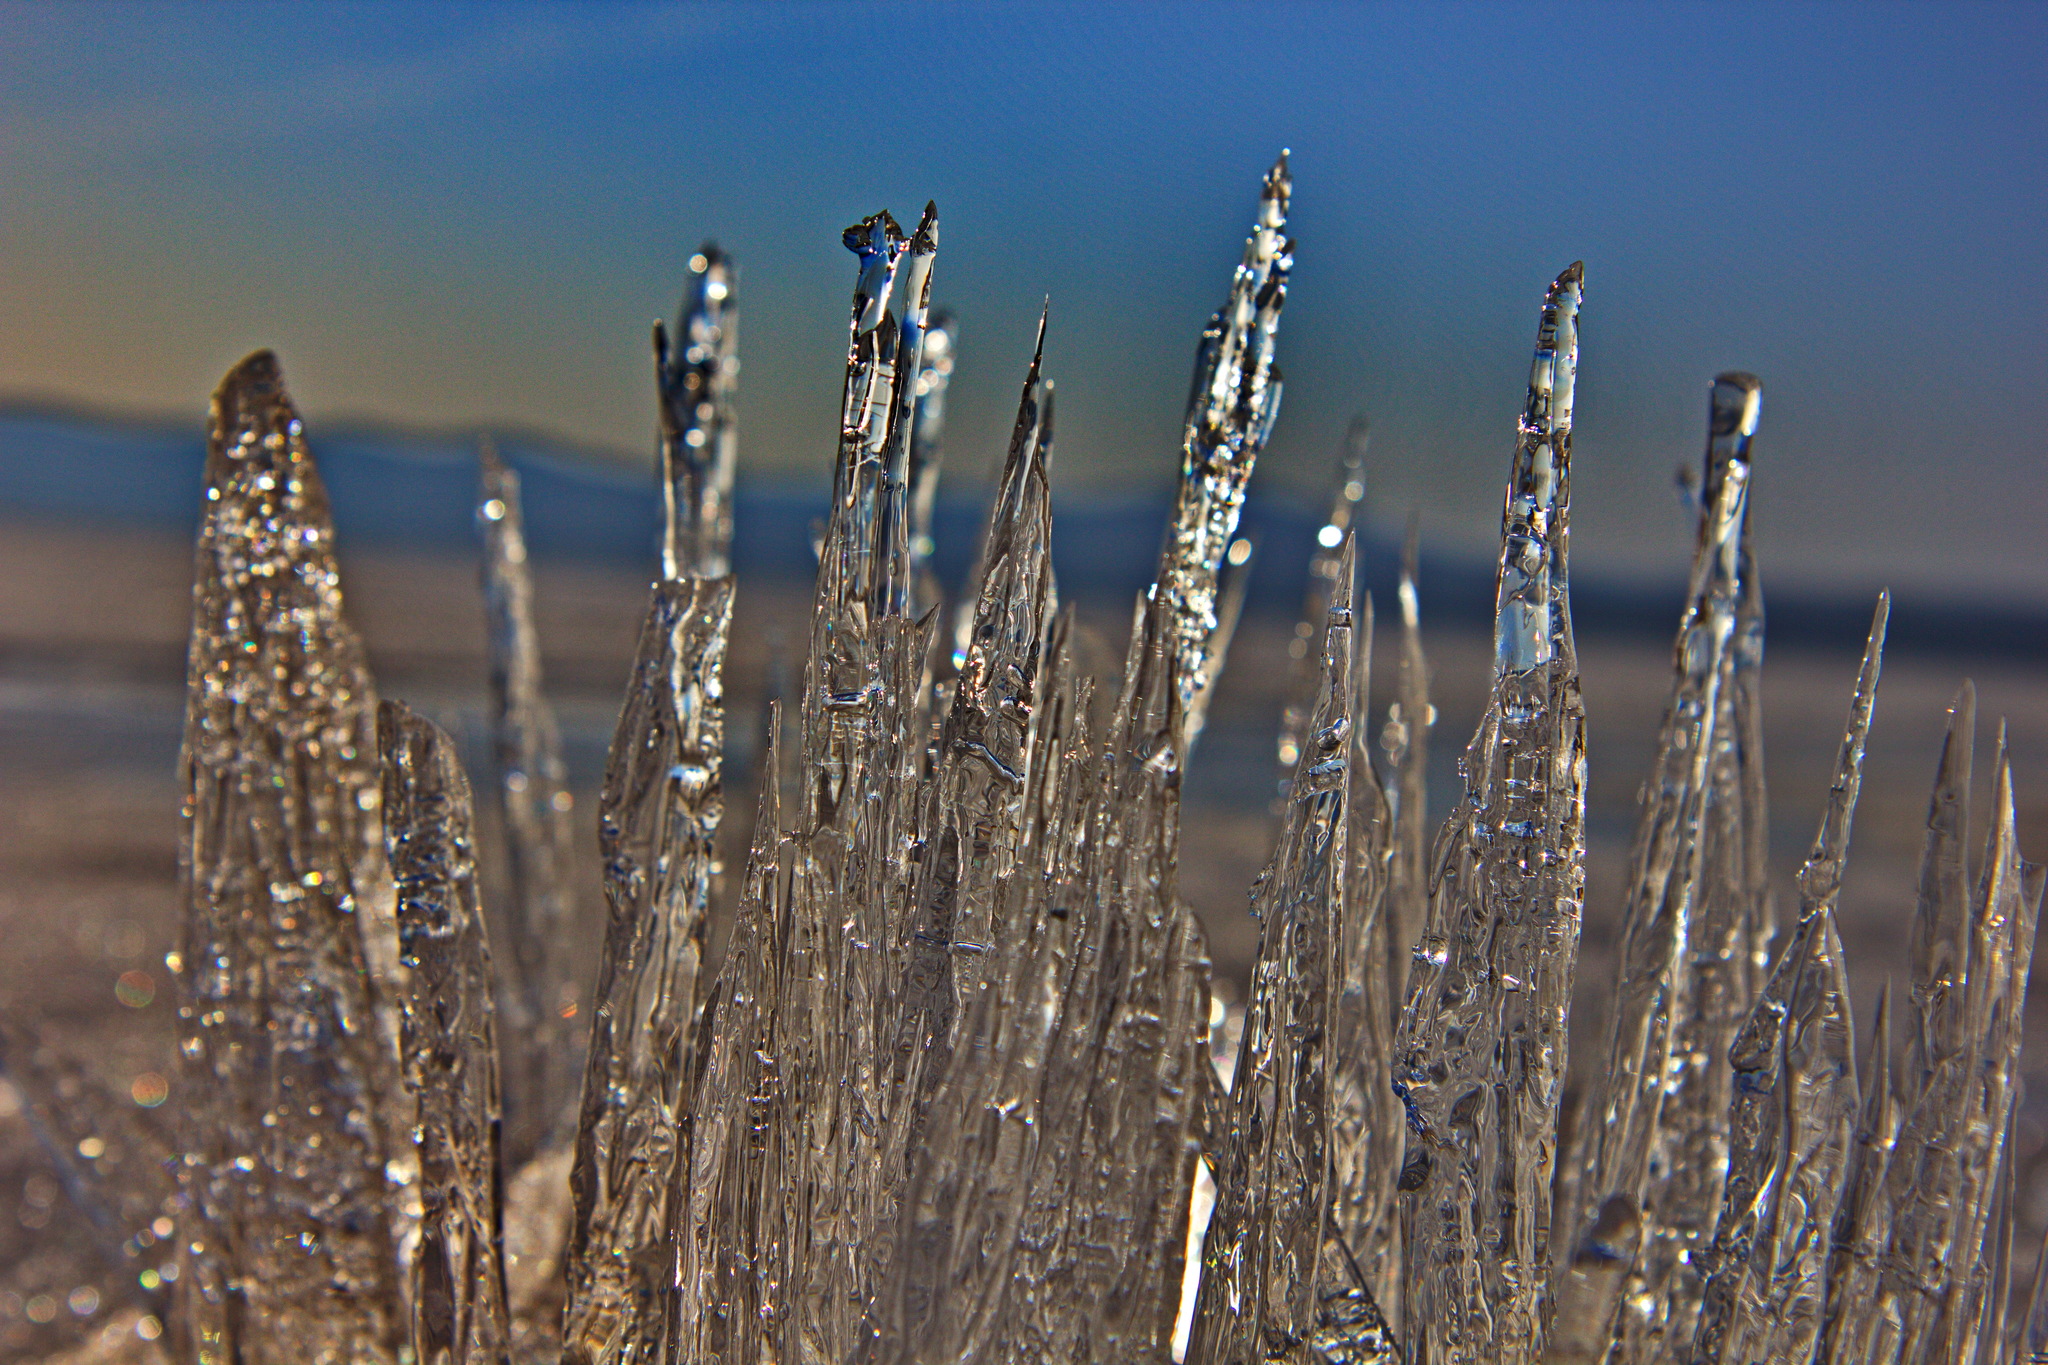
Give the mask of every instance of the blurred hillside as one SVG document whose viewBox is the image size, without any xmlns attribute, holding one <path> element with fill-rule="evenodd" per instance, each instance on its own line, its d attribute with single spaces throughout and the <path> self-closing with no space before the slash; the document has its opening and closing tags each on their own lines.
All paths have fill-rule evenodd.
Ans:
<svg viewBox="0 0 2048 1365">
<path fill-rule="evenodd" d="M 0 528 L 44 526 L 188 534 L 197 526 L 204 445 L 198 426 L 116 421 L 70 410 L 18 406 L 0 408 Z M 474 540 L 475 437 L 387 428 L 316 427 L 312 435 L 342 544 L 360 550 L 451 551 Z M 494 435 L 504 457 L 523 474 L 530 548 L 538 557 L 651 573 L 660 512 L 651 472 L 637 473 L 600 454 L 512 430 Z M 1061 497 L 1056 467 L 1055 565 L 1063 598 L 1097 605 L 1126 603 L 1150 581 L 1167 506 L 1163 499 L 1099 494 Z M 2048 604 L 1933 592 L 1895 583 L 1890 648 L 1900 654 L 2037 662 L 2048 660 Z M 741 479 L 736 510 L 735 567 L 744 580 L 796 585 L 810 581 L 813 527 L 825 513 L 826 489 L 819 483 L 769 483 Z M 1585 636 L 1668 637 L 1682 598 L 1687 557 L 1683 518 L 1673 511 L 1667 570 L 1624 577 L 1577 571 L 1573 581 L 1575 626 Z M 1253 611 L 1286 611 L 1295 606 L 1323 510 L 1287 490 L 1270 494 L 1256 477 L 1240 532 L 1257 546 L 1248 593 Z M 1764 562 L 1775 648 L 1859 647 L 1867 626 L 1870 599 L 1778 581 Z M 934 515 L 935 567 L 944 583 L 959 584 L 974 564 L 986 510 L 980 493 L 989 471 L 980 458 L 955 456 Z M 1431 624 L 1478 629 L 1491 613 L 1493 564 L 1488 558 L 1424 544 L 1422 584 Z M 1388 601 L 1398 572 L 1399 526 L 1370 518 L 1362 532 L 1361 561 L 1366 587 Z M 1769 484 L 1758 497 L 1769 513 Z"/>
</svg>

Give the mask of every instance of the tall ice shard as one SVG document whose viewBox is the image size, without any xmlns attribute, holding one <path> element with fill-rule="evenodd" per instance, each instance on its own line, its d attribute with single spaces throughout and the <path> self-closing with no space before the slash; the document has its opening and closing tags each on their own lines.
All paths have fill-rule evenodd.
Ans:
<svg viewBox="0 0 2048 1365">
<path fill-rule="evenodd" d="M 233 368 L 215 394 L 209 428 L 205 517 L 199 539 L 183 760 L 185 917 L 179 994 L 184 1093 L 193 1096 L 180 1170 L 184 1196 L 175 1327 L 181 1358 L 218 1365 L 234 1362 L 397 1362 L 406 1334 L 392 1175 L 406 1165 L 393 1000 L 397 942 L 381 824 L 374 688 L 342 606 L 325 493 L 274 356 L 260 351 Z"/>
<path fill-rule="evenodd" d="M 1761 386 L 1751 375 L 1718 376 L 1713 387 L 1700 521 L 1689 595 L 1675 650 L 1673 687 L 1636 837 L 1612 1007 L 1614 1011 L 1598 1109 L 1581 1129 L 1589 1142 L 1579 1191 L 1583 1206 L 1560 1272 L 1551 1360 L 1607 1360 L 1610 1328 L 1620 1331 L 1619 1361 L 1648 1361 L 1660 1352 L 1674 1308 L 1665 1291 L 1691 1275 L 1706 1232 L 1694 1190 L 1702 1175 L 1725 1168 L 1726 1055 L 1739 1009 L 1747 1006 L 1745 906 L 1713 892 L 1731 879 L 1711 879 L 1705 866 L 1710 850 L 1725 858 L 1740 852 L 1741 788 L 1718 770 L 1740 759 L 1733 693 L 1744 586 L 1749 447 L 1757 422 Z M 1633 1246 L 1615 1245 L 1614 1234 L 1627 1230 L 1637 1238 Z"/>
<path fill-rule="evenodd" d="M 1293 241 L 1283 235 L 1293 183 L 1284 151 L 1267 175 L 1256 220 L 1226 300 L 1205 331 L 1198 355 L 1184 429 L 1180 483 L 1155 591 L 1171 613 L 1170 647 L 1185 723 L 1199 729 L 1202 701 L 1218 670 L 1212 657 L 1221 620 L 1219 589 L 1224 560 L 1236 529 L 1250 472 L 1278 417 L 1282 379 L 1274 357 L 1277 329 L 1292 264 Z"/>
<path fill-rule="evenodd" d="M 1337 958 L 1343 934 L 1352 735 L 1355 545 L 1347 536 L 1333 581 L 1322 648 L 1322 688 L 1298 748 L 1294 784 L 1274 860 L 1262 877 L 1253 903 L 1262 931 L 1230 1102 L 1230 1127 L 1218 1156 L 1217 1201 L 1203 1248 L 1204 1268 L 1189 1354 L 1200 1365 L 1256 1365 L 1276 1342 L 1305 1342 L 1317 1326 L 1316 1269 L 1330 1228 L 1332 1042 L 1342 969 Z"/>
<path fill-rule="evenodd" d="M 1550 1200 L 1584 880 L 1584 728 L 1567 592 L 1570 443 L 1582 270 L 1576 263 L 1557 278 L 1546 299 L 1506 502 L 1497 593 L 1495 681 L 1490 701 L 1462 764 L 1467 792 L 1437 843 L 1432 897 L 1395 1046 L 1395 1084 L 1406 1104 L 1411 1135 L 1404 1170 L 1404 1275 L 1411 1354 L 1426 1365 L 1533 1362 L 1540 1351 L 1550 1246 Z"/>
<path fill-rule="evenodd" d="M 1428 910 L 1428 875 L 1427 780 L 1429 735 L 1436 716 L 1430 698 L 1428 665 L 1420 634 L 1419 571 L 1419 529 L 1411 520 L 1403 551 L 1397 594 L 1400 617 L 1400 650 L 1397 662 L 1396 699 L 1390 704 L 1382 738 L 1391 778 L 1390 811 L 1392 822 L 1385 918 L 1390 949 L 1390 1009 L 1398 1012 L 1403 1001 L 1412 959 Z"/>
<path fill-rule="evenodd" d="M 1736 1074 L 1726 1188 L 1713 1242 L 1701 1258 L 1708 1270 L 1690 1358 L 1701 1365 L 1730 1365 L 1757 1360 L 1811 1360 L 1826 1320 L 1826 1287 L 1841 1196 L 1853 1160 L 1859 1103 L 1845 965 L 1834 921 L 1874 704 L 1890 602 L 1881 595 L 1868 640 L 1833 784 L 1814 846 L 1800 873 L 1800 920 L 1729 1055 Z"/>
<path fill-rule="evenodd" d="M 1608 1034 L 1567 1093 L 1567 1038 L 1586 878 L 1586 746 L 1567 577 L 1581 266 L 1548 289 L 1503 506 L 1488 687 L 1453 812 L 1431 846 L 1425 826 L 1431 709 L 1410 525 L 1385 723 L 1372 718 L 1373 600 L 1360 589 L 1366 427 L 1349 432 L 1283 685 L 1276 846 L 1250 897 L 1259 937 L 1248 983 L 1217 983 L 1183 871 L 1182 788 L 1251 580 L 1239 512 L 1281 398 L 1276 336 L 1292 265 L 1287 154 L 1272 167 L 1224 303 L 1203 331 L 1156 576 L 1136 601 L 1120 673 L 1054 588 L 1051 480 L 1055 417 L 1042 317 L 973 575 L 949 617 L 933 567 L 934 500 L 955 330 L 929 303 L 940 232 L 932 204 L 908 233 L 885 211 L 845 230 L 856 263 L 841 403 L 801 684 L 772 683 L 745 868 L 722 877 L 724 665 L 732 623 L 735 268 L 714 246 L 695 255 L 681 318 L 654 331 L 665 517 L 660 560 L 596 807 L 606 923 L 579 928 L 562 739 L 544 697 L 518 477 L 485 446 L 479 495 L 495 770 L 481 823 L 451 736 L 375 690 L 343 611 L 325 493 L 272 356 L 242 361 L 214 397 L 188 674 L 176 1107 L 160 1074 L 109 1080 L 40 1023 L 0 1018 L 0 1063 L 79 1218 L 51 1228 L 55 1255 L 0 1268 L 0 1342 L 84 1332 L 103 1302 L 135 1314 L 64 1360 L 123 1359 L 158 1338 L 178 1365 L 1198 1365 L 2048 1365 L 2048 1269 L 2020 1315 L 2011 1252 L 2030 1159 L 2019 1048 L 2044 871 L 2021 858 L 2012 758 L 2000 731 L 1987 821 L 1971 829 L 1975 689 L 1957 693 L 1930 800 L 1905 994 L 1885 989 L 1859 1070 L 1837 917 L 1890 605 L 1881 595 L 1790 932 L 1776 933 L 1761 745 L 1762 594 L 1746 531 L 1761 383 L 1734 371 L 1714 379 L 1697 531 L 1664 717 L 1624 878 Z M 479 850 L 502 828 L 509 880 L 486 935 Z M 51 1222 L 32 1175 L 22 1231 Z"/>
<path fill-rule="evenodd" d="M 563 1358 L 572 1364 L 659 1361 L 673 1272 L 672 1201 L 685 1065 L 698 1006 L 716 830 L 722 811 L 720 772 L 723 732 L 722 667 L 733 596 L 730 578 L 664 581 L 653 590 L 631 682 L 613 741 L 598 815 L 610 915 L 598 980 L 572 1185 L 575 1211 L 566 1263 L 569 1294 Z"/>
<path fill-rule="evenodd" d="M 674 1321 L 667 1334 L 677 1360 L 746 1362 L 760 1359 L 779 1308 L 780 1290 L 774 1211 L 779 1176 L 776 1128 L 785 1122 L 775 1044 L 782 912 L 789 904 L 779 802 L 778 707 L 770 704 L 759 807 L 751 851 L 725 956 L 708 991 L 689 1095 L 686 1154 L 677 1165 L 670 1207 L 675 1224 L 676 1291 L 668 1306 Z"/>
<path fill-rule="evenodd" d="M 401 1013 L 406 1085 L 415 1098 L 423 1212 L 413 1252 L 410 1292 L 413 1357 L 424 1365 L 507 1365 L 510 1336 L 503 1258 L 497 1040 L 493 1023 L 491 961 L 477 887 L 470 785 L 445 731 L 398 703 L 384 700 L 378 714 L 386 836 L 396 890 L 401 959 L 409 971 Z"/>
<path fill-rule="evenodd" d="M 587 984 L 577 969 L 584 957 L 569 949 L 579 938 L 572 889 L 571 801 L 555 715 L 544 694 L 519 477 L 488 440 L 481 446 L 478 524 L 483 540 L 482 576 L 490 672 L 493 796 L 502 816 L 508 885 L 501 921 L 510 948 L 501 1033 L 509 1062 L 505 1158 L 515 1171 L 544 1149 L 565 1144 L 574 1130 L 583 1030 L 569 1022 L 581 1018 Z"/>
<path fill-rule="evenodd" d="M 736 267 L 730 256 L 708 242 L 690 261 L 687 291 L 673 338 L 659 321 L 654 326 L 654 344 L 665 518 L 662 548 L 663 578 L 718 577 L 729 572 L 733 526 L 732 495 L 736 458 L 735 388 L 738 370 L 737 349 Z"/>
<path fill-rule="evenodd" d="M 2042 892 L 2042 870 L 2019 857 L 2009 759 L 2001 735 L 1992 787 L 1993 808 L 1976 886 L 1967 878 L 1968 794 L 1973 697 L 1966 688 L 1955 708 L 1931 806 L 1922 867 L 1920 916 L 1915 939 L 1914 1026 L 1904 1119 L 1883 1179 L 1884 1250 L 1875 1257 L 1875 1281 L 1860 1312 L 1845 1312 L 1834 1334 L 1837 1358 L 1881 1363 L 1970 1358 L 1990 1274 L 1981 1258 L 2009 1128 L 2017 1071 L 2019 1029 Z"/>
<path fill-rule="evenodd" d="M 998 496 L 987 530 L 982 572 L 967 649 L 942 728 L 920 838 L 924 855 L 913 877 L 915 915 L 904 999 L 904 1027 L 923 1030 L 943 1047 L 950 1034 L 956 998 L 972 998 L 977 974 L 956 982 L 955 961 L 974 961 L 992 947 L 1001 884 L 1013 873 L 1022 820 L 1024 771 L 1044 644 L 1051 622 L 1051 517 L 1049 475 L 1054 429 L 1053 392 L 1039 377 L 1044 325 L 1041 320 L 1038 345 L 1029 368 Z"/>
</svg>

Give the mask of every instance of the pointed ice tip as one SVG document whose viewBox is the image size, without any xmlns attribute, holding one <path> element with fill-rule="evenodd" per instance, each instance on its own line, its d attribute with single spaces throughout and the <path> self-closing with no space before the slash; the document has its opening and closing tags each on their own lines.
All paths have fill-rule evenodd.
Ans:
<svg viewBox="0 0 2048 1365">
<path fill-rule="evenodd" d="M 252 430 L 296 422 L 296 416 L 285 388 L 281 366 L 274 352 L 264 348 L 250 354 L 226 373 L 213 395 L 212 410 L 213 425 L 220 434 L 246 433 Z"/>
<path fill-rule="evenodd" d="M 1746 440 L 1754 436 L 1759 421 L 1762 383 L 1756 376 L 1745 372 L 1729 371 L 1716 376 L 1710 388 L 1710 419 L 1711 435 L 1716 438 L 1738 437 Z"/>
<path fill-rule="evenodd" d="M 1291 174 L 1288 149 L 1283 149 L 1265 177 L 1262 192 L 1262 202 L 1259 220 L 1261 226 L 1277 230 L 1285 221 L 1291 197 Z"/>
<path fill-rule="evenodd" d="M 1852 727 L 1856 724 L 1858 715 L 1864 728 L 1868 726 L 1871 697 L 1875 690 L 1882 663 L 1882 655 L 1887 632 L 1890 603 L 1889 590 L 1880 591 L 1874 612 L 1859 673 L 1857 688 L 1858 696 L 1857 708 L 1852 713 Z M 1860 767 L 1861 756 L 1859 751 L 1857 760 Z"/>
<path fill-rule="evenodd" d="M 888 209 L 883 209 L 843 230 L 842 240 L 847 249 L 861 255 L 868 255 L 885 249 L 904 240 L 901 228 Z"/>
<path fill-rule="evenodd" d="M 1966 677 L 1962 681 L 1947 708 L 1946 739 L 1944 744 L 1942 766 L 1944 770 L 1948 767 L 1952 751 L 1959 751 L 1964 761 L 1968 760 L 1974 747 L 1974 737 L 1977 701 L 1974 680 Z M 1937 787 L 1941 784 L 1938 776 Z"/>
<path fill-rule="evenodd" d="M 269 399 L 281 395 L 283 380 L 281 365 L 275 353 L 266 347 L 251 353 L 226 372 L 216 391 L 216 401 L 240 403 L 252 398 Z"/>
<path fill-rule="evenodd" d="M 227 372 L 222 382 L 224 386 L 231 383 L 240 385 L 279 382 L 281 378 L 281 365 L 274 351 L 268 348 L 261 348 L 247 355 Z"/>
<path fill-rule="evenodd" d="M 939 245 L 938 218 L 935 201 L 928 201 L 910 243 L 910 250 L 917 255 L 930 255 L 935 253 Z"/>
<path fill-rule="evenodd" d="M 1802 916 L 1811 914 L 1816 907 L 1831 906 L 1839 890 L 1858 798 L 1879 678 L 1889 606 L 1889 591 L 1881 592 L 1864 652 L 1839 754 L 1835 778 L 1814 844 L 1798 876 L 1802 900 Z"/>
<path fill-rule="evenodd" d="M 1037 325 L 1032 366 L 1036 370 L 1042 358 L 1043 349 L 1049 321 L 1049 294 L 1042 304 L 1041 315 Z"/>
</svg>

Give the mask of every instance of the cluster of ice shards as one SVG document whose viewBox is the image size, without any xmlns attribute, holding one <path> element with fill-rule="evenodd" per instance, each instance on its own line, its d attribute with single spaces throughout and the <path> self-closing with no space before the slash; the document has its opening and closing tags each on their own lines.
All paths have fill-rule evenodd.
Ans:
<svg viewBox="0 0 2048 1365">
<path fill-rule="evenodd" d="M 1242 601 L 1231 550 L 1247 481 L 1278 412 L 1276 337 L 1292 260 L 1285 158 L 1269 173 L 1243 259 L 1199 349 L 1176 498 L 1153 587 L 1137 600 L 1124 671 L 1098 694 L 1057 603 L 1050 549 L 1054 402 L 1039 330 L 975 574 L 949 623 L 926 558 L 954 328 L 928 308 L 939 224 L 872 216 L 844 235 L 857 263 L 836 459 L 801 690 L 771 711 L 755 826 L 721 961 L 705 961 L 718 864 L 735 433 L 735 268 L 712 246 L 695 258 L 683 318 L 654 335 L 667 532 L 597 811 L 607 912 L 594 988 L 578 979 L 566 785 L 538 661 L 516 476 L 485 451 L 479 511 L 492 656 L 495 780 L 510 873 L 495 967 L 479 899 L 470 786 L 444 733 L 375 692 L 342 609 L 323 491 L 271 356 L 244 361 L 215 397 L 191 651 L 181 996 L 187 1109 L 176 1149 L 172 1354 L 183 1362 L 938 1365 L 942 1362 L 1657 1362 L 2048 1361 L 2048 1279 L 2008 1316 L 2020 1014 L 2044 874 L 2020 858 L 2003 743 L 1980 854 L 1969 815 L 1975 700 L 1958 695 L 1931 805 L 1901 1054 L 1886 1003 L 1859 1066 L 1834 916 L 1878 680 L 1881 601 L 1795 921 L 1777 934 L 1767 885 L 1759 699 L 1763 606 L 1744 535 L 1761 385 L 1738 373 L 1714 381 L 1695 559 L 1664 726 L 1632 859 L 1605 1066 L 1577 1124 L 1559 1132 L 1584 876 L 1585 734 L 1568 597 L 1571 428 L 1584 277 L 1574 264 L 1545 298 L 1503 509 L 1491 698 L 1461 764 L 1465 792 L 1427 851 L 1423 772 L 1431 711 L 1410 551 L 1400 585 L 1397 671 L 1382 726 L 1369 725 L 1373 610 L 1355 583 L 1366 430 L 1351 432 L 1313 564 L 1278 751 L 1285 771 L 1275 854 L 1251 894 L 1261 936 L 1238 1032 L 1224 1029 L 1201 930 L 1176 891 L 1181 780 Z M 97 1112 L 60 1055 L 11 1028 L 8 1061 L 59 1148 Z M 73 1183 L 102 1237 L 157 1216 L 166 1192 L 143 1159 Z M 146 1155 L 173 1142 L 125 1120 L 124 1149 Z"/>
</svg>

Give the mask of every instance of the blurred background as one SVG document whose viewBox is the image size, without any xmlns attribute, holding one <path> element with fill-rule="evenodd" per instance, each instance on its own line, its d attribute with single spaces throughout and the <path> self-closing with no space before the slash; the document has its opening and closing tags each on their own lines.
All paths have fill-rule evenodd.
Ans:
<svg viewBox="0 0 2048 1365">
<path fill-rule="evenodd" d="M 647 321 L 673 309 L 684 261 L 713 236 L 743 265 L 747 475 L 815 485 L 826 470 L 850 272 L 836 230 L 885 204 L 907 219 L 936 198 L 944 243 L 936 296 L 959 313 L 966 350 L 953 395 L 953 448 L 971 480 L 999 448 L 1041 301 L 1052 302 L 1048 368 L 1062 386 L 1061 480 L 1068 492 L 1156 493 L 1169 476 L 1193 335 L 1215 305 L 1262 172 L 1283 145 L 1294 151 L 1298 261 L 1283 346 L 1290 395 L 1260 485 L 1320 496 L 1327 460 L 1354 409 L 1376 421 L 1382 505 L 1420 511 L 1431 544 L 1483 550 L 1535 303 L 1560 267 L 1583 257 L 1590 273 L 1576 510 L 1581 573 L 1671 572 L 1672 468 L 1698 445 L 1702 387 L 1716 369 L 1746 367 L 1768 383 L 1758 534 L 1775 581 L 1871 591 L 1879 582 L 2048 606 L 2048 356 L 2038 326 L 2048 307 L 2048 13 L 2033 5 L 1326 6 L 1309 4 L 6 5 L 0 145 L 0 391 L 14 404 L 194 427 L 218 374 L 256 345 L 278 348 L 311 418 L 441 432 L 512 427 L 634 472 L 651 457 Z"/>
<path fill-rule="evenodd" d="M 647 325 L 676 309 L 688 258 L 709 238 L 739 258 L 741 453 L 729 810 L 748 811 L 763 685 L 803 632 L 811 520 L 824 506 L 853 271 L 838 230 L 884 205 L 908 223 L 929 198 L 942 214 L 934 300 L 959 318 L 937 564 L 955 583 L 971 561 L 1041 305 L 1051 302 L 1046 368 L 1059 387 L 1056 548 L 1062 591 L 1110 642 L 1156 553 L 1197 335 L 1226 289 L 1267 165 L 1291 148 L 1297 264 L 1279 341 L 1287 395 L 1245 519 L 1259 541 L 1246 624 L 1190 777 L 1183 892 L 1209 923 L 1226 992 L 1249 964 L 1245 890 L 1268 854 L 1283 650 L 1339 446 L 1355 413 L 1373 422 L 1366 571 L 1383 607 L 1404 522 L 1420 524 L 1424 626 L 1439 689 L 1434 810 L 1448 808 L 1457 754 L 1479 710 L 1500 492 L 1544 285 L 1575 258 L 1588 265 L 1575 451 L 1573 568 L 1591 731 L 1592 847 L 1581 1057 L 1592 1056 L 1636 788 L 1655 742 L 1692 523 L 1673 474 L 1698 456 L 1710 376 L 1742 367 L 1766 382 L 1752 521 L 1773 611 L 1766 681 L 1777 872 L 1788 880 L 1815 826 L 1873 595 L 1889 585 L 1898 605 L 1843 917 L 1862 1007 L 1902 955 L 1921 825 L 1947 697 L 1965 674 L 2011 726 L 2028 851 L 2048 854 L 2048 550 L 2048 9 L 2033 5 L 603 4 L 49 4 L 0 4 L 0 907 L 0 1009 L 66 1031 L 116 1093 L 175 1108 L 164 953 L 176 926 L 176 754 L 206 395 L 254 347 L 278 350 L 333 493 L 349 601 L 385 690 L 423 706 L 483 755 L 483 641 L 471 520 L 475 437 L 489 431 L 525 474 L 545 651 L 580 805 L 588 813 L 654 562 L 654 398 Z M 0 1346 L 36 1357 L 135 1319 L 89 1248 L 49 1252 L 64 1204 L 13 1090 L 1 1083 Z M 2035 1102 L 2023 1138 L 2038 1165 L 2048 1106 Z M 2048 1215 L 2048 1184 L 2029 1181 L 2030 1227 Z"/>
</svg>

